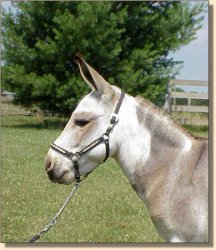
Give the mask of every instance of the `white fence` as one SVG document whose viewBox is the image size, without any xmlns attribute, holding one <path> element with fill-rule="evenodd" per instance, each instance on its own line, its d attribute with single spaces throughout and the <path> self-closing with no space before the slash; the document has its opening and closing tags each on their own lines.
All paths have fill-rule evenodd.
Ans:
<svg viewBox="0 0 216 250">
<path fill-rule="evenodd" d="M 204 100 L 208 100 L 208 93 L 198 93 L 180 92 L 176 92 L 176 86 L 197 86 L 208 87 L 208 81 L 185 80 L 180 80 L 172 79 L 169 83 L 168 85 L 165 106 L 164 104 L 164 109 L 171 113 L 181 112 L 208 113 L 208 106 L 194 105 L 191 104 L 191 100 L 195 99 Z M 185 117 L 177 118 L 177 122 L 181 124 L 196 125 L 208 125 L 208 117 L 207 115 L 205 119 L 201 119 L 193 118 L 193 114 L 189 117 Z M 180 105 L 176 104 L 176 99 L 187 99 L 187 105 Z"/>
</svg>

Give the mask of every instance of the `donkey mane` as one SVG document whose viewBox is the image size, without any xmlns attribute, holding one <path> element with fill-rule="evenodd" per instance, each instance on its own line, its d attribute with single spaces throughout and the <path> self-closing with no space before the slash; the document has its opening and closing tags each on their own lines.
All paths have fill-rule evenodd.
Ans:
<svg viewBox="0 0 216 250">
<path fill-rule="evenodd" d="M 161 116 L 166 117 L 171 124 L 179 130 L 181 130 L 184 134 L 192 139 L 205 139 L 205 138 L 191 134 L 189 131 L 177 123 L 175 119 L 171 117 L 169 113 L 167 111 L 163 110 L 157 106 L 149 100 L 144 98 L 140 96 L 136 96 L 135 98 L 137 102 L 138 102 L 141 107 L 142 108 L 147 107 L 153 111 L 153 113 L 155 113 Z"/>
<path fill-rule="evenodd" d="M 110 85 L 107 81 L 80 56 L 76 56 L 81 75 L 92 91 L 81 102 L 59 137 L 52 143 L 45 162 L 45 168 L 51 181 L 63 184 L 71 184 L 74 180 L 79 181 L 81 176 L 85 177 L 93 171 L 100 163 L 105 161 L 109 156 L 115 159 L 125 173 L 130 183 L 140 197 L 146 204 L 152 221 L 160 236 L 167 241 L 174 242 L 208 242 L 208 139 L 194 136 L 175 121 L 167 112 L 160 109 L 149 101 L 141 97 L 133 97 L 126 94 L 121 113 L 119 111 L 125 94 L 114 85 Z M 116 116 L 118 112 L 121 122 L 117 123 Z M 101 135 L 98 139 L 91 141 L 91 138 Z M 92 130 L 97 130 L 96 136 L 92 134 Z M 112 131 L 114 125 L 118 126 L 117 130 Z M 114 109 L 114 114 L 109 115 Z M 112 137 L 108 136 L 112 133 Z"/>
</svg>

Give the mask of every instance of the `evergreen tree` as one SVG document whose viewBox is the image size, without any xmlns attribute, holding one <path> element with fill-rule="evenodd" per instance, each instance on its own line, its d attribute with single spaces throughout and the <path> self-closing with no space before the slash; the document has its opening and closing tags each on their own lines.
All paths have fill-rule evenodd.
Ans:
<svg viewBox="0 0 216 250">
<path fill-rule="evenodd" d="M 196 38 L 196 32 L 201 26 L 201 14 L 205 7 L 202 3 L 194 4 L 169 1 L 131 2 L 113 1 L 107 2 L 97 1 L 99 2 L 41 1 L 37 2 L 17 2 L 17 12 L 3 12 L 2 25 L 3 49 L 3 82 L 6 89 L 16 92 L 16 102 L 28 106 L 35 104 L 42 109 L 66 114 L 71 113 L 78 100 L 90 90 L 80 78 L 77 67 L 73 62 L 73 55 L 78 52 L 82 54 L 88 63 L 94 67 L 106 80 L 121 87 L 125 91 L 134 95 L 141 95 L 160 105 L 163 103 L 166 89 L 166 84 L 178 71 L 179 63 L 168 57 L 169 52 L 176 50 Z"/>
</svg>

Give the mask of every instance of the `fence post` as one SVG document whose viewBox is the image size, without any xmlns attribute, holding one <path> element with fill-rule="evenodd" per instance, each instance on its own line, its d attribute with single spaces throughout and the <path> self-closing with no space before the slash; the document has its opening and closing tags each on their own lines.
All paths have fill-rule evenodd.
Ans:
<svg viewBox="0 0 216 250">
<path fill-rule="evenodd" d="M 164 110 L 170 113 L 171 111 L 171 85 L 169 81 L 167 84 L 167 89 L 166 93 L 165 98 Z"/>
</svg>

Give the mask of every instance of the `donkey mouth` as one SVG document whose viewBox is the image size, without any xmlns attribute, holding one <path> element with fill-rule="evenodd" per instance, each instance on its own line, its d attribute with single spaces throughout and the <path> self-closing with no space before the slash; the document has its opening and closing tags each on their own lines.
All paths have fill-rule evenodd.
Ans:
<svg viewBox="0 0 216 250">
<path fill-rule="evenodd" d="M 74 177 L 73 179 L 72 176 L 68 171 L 65 171 L 65 172 L 58 176 L 55 175 L 54 172 L 47 173 L 50 180 L 54 183 L 69 185 L 70 184 L 74 181 Z"/>
</svg>

